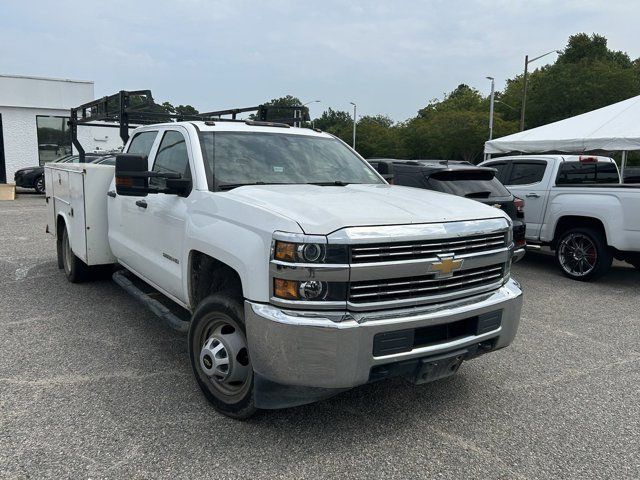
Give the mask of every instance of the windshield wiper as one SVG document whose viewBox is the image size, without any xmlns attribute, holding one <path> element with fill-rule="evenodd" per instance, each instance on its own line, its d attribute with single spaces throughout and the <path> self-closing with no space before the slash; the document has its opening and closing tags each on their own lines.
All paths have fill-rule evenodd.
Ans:
<svg viewBox="0 0 640 480">
<path fill-rule="evenodd" d="M 336 181 L 326 182 L 310 182 L 306 184 L 321 186 L 346 186 L 351 184 L 353 184 L 349 182 L 345 182 L 338 180 L 334 180 Z"/>
<path fill-rule="evenodd" d="M 220 184 L 217 186 L 218 190 L 229 190 L 243 186 L 256 185 L 267 185 L 267 183 L 260 181 L 256 182 L 245 183 L 225 184 Z"/>
<path fill-rule="evenodd" d="M 487 198 L 491 195 L 491 191 L 477 191 L 479 192 L 474 192 L 465 194 L 466 199 L 467 198 Z"/>
</svg>

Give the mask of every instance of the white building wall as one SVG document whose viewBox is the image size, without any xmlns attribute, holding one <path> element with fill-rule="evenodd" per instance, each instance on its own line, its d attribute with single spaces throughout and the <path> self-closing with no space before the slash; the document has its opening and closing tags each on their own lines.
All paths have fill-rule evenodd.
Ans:
<svg viewBox="0 0 640 480">
<path fill-rule="evenodd" d="M 69 110 L 59 110 L 31 108 L 5 107 L 0 106 L 0 113 L 2 117 L 3 134 L 7 182 L 12 183 L 15 171 L 22 168 L 35 166 L 39 165 L 38 143 L 36 117 L 40 115 L 69 117 Z M 115 128 L 85 127 L 79 126 L 78 131 L 78 138 L 86 152 L 101 150 L 112 150 L 122 147 L 122 142 L 119 137 L 119 130 Z"/>
<path fill-rule="evenodd" d="M 0 112 L 2 116 L 3 140 L 7 182 L 12 183 L 16 169 L 39 165 L 36 117 L 40 115 L 68 117 L 70 108 L 92 101 L 94 97 L 94 82 L 9 75 L 0 75 Z M 94 127 L 78 127 L 78 137 L 86 152 L 97 150 L 111 150 L 123 146 L 118 134 L 118 129 Z"/>
<path fill-rule="evenodd" d="M 94 100 L 94 85 L 92 81 L 84 81 L 13 75 L 0 75 L 0 106 L 7 106 L 31 108 L 54 109 L 66 110 Z"/>
<path fill-rule="evenodd" d="M 78 139 L 87 153 L 97 151 L 104 151 L 120 149 L 124 145 L 119 136 L 119 128 L 90 127 L 86 126 L 78 126 Z M 72 152 L 77 153 L 75 146 Z"/>
<path fill-rule="evenodd" d="M 0 106 L 0 112 L 2 119 L 3 135 L 7 182 L 12 183 L 15 171 L 21 168 L 39 165 L 36 119 L 36 115 L 61 116 L 68 116 L 68 111 L 62 110 L 9 107 Z"/>
</svg>

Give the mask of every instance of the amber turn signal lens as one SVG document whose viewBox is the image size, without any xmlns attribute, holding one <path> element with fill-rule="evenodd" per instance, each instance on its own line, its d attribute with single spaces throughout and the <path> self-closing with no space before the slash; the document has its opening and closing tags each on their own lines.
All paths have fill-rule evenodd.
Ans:
<svg viewBox="0 0 640 480">
<path fill-rule="evenodd" d="M 116 177 L 116 186 L 123 187 L 133 187 L 134 185 L 133 178 L 127 177 Z"/>
<path fill-rule="evenodd" d="M 295 244 L 286 242 L 276 241 L 274 257 L 277 260 L 292 262 L 295 262 L 296 258 L 295 252 L 296 246 Z"/>
<path fill-rule="evenodd" d="M 290 280 L 279 279 L 275 278 L 274 281 L 274 296 L 284 299 L 299 299 L 298 282 Z"/>
</svg>

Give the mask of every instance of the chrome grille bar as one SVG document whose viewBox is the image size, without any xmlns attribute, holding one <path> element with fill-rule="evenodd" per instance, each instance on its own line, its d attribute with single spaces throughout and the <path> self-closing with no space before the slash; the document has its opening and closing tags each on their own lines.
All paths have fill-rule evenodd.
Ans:
<svg viewBox="0 0 640 480">
<path fill-rule="evenodd" d="M 431 275 L 420 277 L 414 277 L 391 282 L 355 282 L 350 286 L 349 301 L 354 303 L 382 301 L 420 297 L 426 293 L 446 293 L 484 286 L 490 286 L 501 280 L 504 275 L 503 265 L 495 265 L 476 269 L 459 271 L 451 277 L 442 279 L 435 278 Z"/>
<path fill-rule="evenodd" d="M 506 247 L 506 238 L 504 233 L 499 233 L 466 238 L 462 239 L 458 237 L 450 239 L 431 242 L 424 241 L 405 243 L 376 244 L 363 246 L 351 246 L 351 259 L 353 263 L 374 262 L 383 262 L 388 260 L 429 258 L 440 253 L 457 253 L 461 254 L 488 251 Z"/>
</svg>

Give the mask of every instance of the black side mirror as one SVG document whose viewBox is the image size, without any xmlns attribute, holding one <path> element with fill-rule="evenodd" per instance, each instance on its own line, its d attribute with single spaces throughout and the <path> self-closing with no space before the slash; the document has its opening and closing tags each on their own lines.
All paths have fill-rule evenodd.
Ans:
<svg viewBox="0 0 640 480">
<path fill-rule="evenodd" d="M 167 193 L 171 193 L 176 194 L 180 196 L 187 197 L 191 191 L 192 187 L 192 183 L 191 179 L 185 179 L 181 178 L 177 179 L 171 179 L 167 178 L 166 181 Z"/>
<path fill-rule="evenodd" d="M 126 154 L 119 154 L 116 156 L 115 177 L 116 191 L 118 195 L 127 196 L 146 196 L 149 192 L 149 182 L 148 161 L 146 155 Z"/>
</svg>

